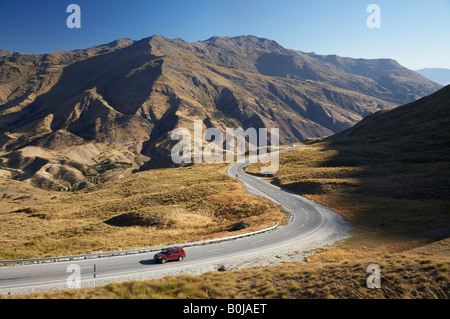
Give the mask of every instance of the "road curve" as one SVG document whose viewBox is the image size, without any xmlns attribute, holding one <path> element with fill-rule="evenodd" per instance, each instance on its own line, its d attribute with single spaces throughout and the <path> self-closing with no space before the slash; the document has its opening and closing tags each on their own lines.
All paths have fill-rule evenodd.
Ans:
<svg viewBox="0 0 450 319">
<path fill-rule="evenodd" d="M 292 215 L 291 221 L 288 225 L 279 227 L 275 231 L 251 237 L 205 246 L 197 246 L 186 249 L 187 257 L 183 262 L 170 262 L 162 265 L 154 263 L 153 259 L 154 253 L 151 253 L 67 262 L 62 262 L 0 267 L 0 293 L 4 294 L 55 289 L 67 289 L 67 281 L 72 272 L 68 266 L 76 264 L 79 268 L 83 286 L 90 286 L 128 278 L 152 278 L 152 274 L 163 274 L 194 273 L 202 265 L 216 265 L 233 257 L 243 257 L 252 253 L 278 247 L 304 239 L 306 241 L 311 240 L 310 236 L 319 233 L 325 238 L 335 240 L 343 239 L 350 227 L 342 227 L 342 221 L 339 216 L 322 206 L 295 194 L 287 190 L 281 189 L 257 177 L 244 173 L 243 169 L 248 163 L 242 162 L 234 164 L 228 168 L 227 173 L 233 177 L 238 178 L 250 192 L 270 199 L 282 206 Z M 289 147 L 281 152 L 290 151 L 303 146 Z M 147 276 L 138 277 L 144 274 Z"/>
</svg>

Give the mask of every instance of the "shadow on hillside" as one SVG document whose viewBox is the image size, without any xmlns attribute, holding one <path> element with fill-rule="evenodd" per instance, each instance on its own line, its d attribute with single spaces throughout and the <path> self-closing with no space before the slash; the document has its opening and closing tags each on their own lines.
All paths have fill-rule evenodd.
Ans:
<svg viewBox="0 0 450 319">
<path fill-rule="evenodd" d="M 322 203 L 340 214 L 358 228 L 376 233 L 381 236 L 411 239 L 438 240 L 450 237 L 450 170 L 448 149 L 444 148 L 429 150 L 424 154 L 421 148 L 406 147 L 402 149 L 388 143 L 369 143 L 333 141 L 312 145 L 314 151 L 306 153 L 303 159 L 301 150 L 295 155 L 287 155 L 281 159 L 284 167 L 272 180 L 274 184 Z"/>
</svg>

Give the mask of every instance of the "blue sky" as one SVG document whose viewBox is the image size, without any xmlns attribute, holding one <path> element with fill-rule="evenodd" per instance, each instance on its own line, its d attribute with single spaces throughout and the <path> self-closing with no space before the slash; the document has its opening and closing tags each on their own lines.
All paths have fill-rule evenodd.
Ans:
<svg viewBox="0 0 450 319">
<path fill-rule="evenodd" d="M 171 38 L 179 38 L 191 42 L 208 39 L 213 36 L 253 35 L 274 40 L 287 48 L 320 54 L 333 54 L 358 58 L 392 58 L 411 69 L 430 67 L 450 68 L 450 0 L 310 0 L 166 0 L 162 1 L 148 0 L 29 0 L 0 0 L 0 48 L 27 53 L 43 53 L 89 47 L 110 42 L 124 37 L 138 40 L 156 34 Z M 73 3 L 81 6 L 81 29 L 68 29 L 65 21 L 69 15 L 66 11 L 67 6 Z M 367 6 L 373 3 L 381 7 L 381 29 L 369 29 L 365 23 L 369 15 L 366 11 Z"/>
</svg>

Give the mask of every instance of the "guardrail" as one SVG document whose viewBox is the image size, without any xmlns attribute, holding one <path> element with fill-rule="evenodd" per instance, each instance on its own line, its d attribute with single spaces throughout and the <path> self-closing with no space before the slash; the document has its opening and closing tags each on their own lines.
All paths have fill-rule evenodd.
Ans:
<svg viewBox="0 0 450 319">
<path fill-rule="evenodd" d="M 82 255 L 78 255 L 58 257 L 52 257 L 28 259 L 14 260 L 0 260 L 0 265 L 5 264 L 15 264 L 13 263 L 22 264 L 36 263 L 53 262 L 60 262 L 67 261 L 84 260 L 98 258 L 119 256 L 128 255 L 147 253 L 159 251 L 169 247 L 181 247 L 183 248 L 188 247 L 201 246 L 213 244 L 257 235 L 275 230 L 278 226 L 278 222 L 274 226 L 261 230 L 249 233 L 237 235 L 232 236 L 223 238 L 200 241 L 182 244 L 176 244 L 158 247 L 154 247 L 130 250 L 100 253 Z"/>
<path fill-rule="evenodd" d="M 178 247 L 189 247 L 206 245 L 253 236 L 271 231 L 278 227 L 278 222 L 275 225 L 269 228 L 254 232 L 217 239 L 214 239 L 182 244 L 177 244 L 158 247 L 144 248 L 140 249 L 120 251 L 101 253 L 81 255 L 78 255 L 59 257 L 37 258 L 33 259 L 9 260 L 0 260 L 0 267 L 5 264 L 12 264 L 16 263 L 20 264 L 31 263 L 58 262 L 79 260 L 83 260 L 106 257 L 110 257 L 146 253 L 160 251 L 165 248 L 177 246 Z M 234 178 L 239 180 L 229 173 L 229 167 L 226 172 Z M 292 221 L 293 214 L 290 210 L 289 212 Z M 261 192 L 266 193 L 254 186 L 252 186 Z"/>
</svg>

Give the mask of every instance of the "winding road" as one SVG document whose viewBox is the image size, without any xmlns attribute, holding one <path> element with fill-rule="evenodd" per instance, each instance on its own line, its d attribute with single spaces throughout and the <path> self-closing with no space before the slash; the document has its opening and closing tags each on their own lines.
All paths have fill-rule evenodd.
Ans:
<svg viewBox="0 0 450 319">
<path fill-rule="evenodd" d="M 227 173 L 236 179 L 236 173 L 238 178 L 246 187 L 249 192 L 268 198 L 280 205 L 292 215 L 291 222 L 285 226 L 281 226 L 271 232 L 245 238 L 203 246 L 190 247 L 186 249 L 187 255 L 183 262 L 169 262 L 165 264 L 156 264 L 153 260 L 154 253 L 149 253 L 66 262 L 61 262 L 0 267 L 0 293 L 5 294 L 54 289 L 66 289 L 68 279 L 72 272 L 70 266 L 75 265 L 79 269 L 82 283 L 88 286 L 113 281 L 118 278 L 131 278 L 144 274 L 170 274 L 187 273 L 204 264 L 216 265 L 231 258 L 244 258 L 249 254 L 260 251 L 264 251 L 299 241 L 319 241 L 318 245 L 322 244 L 321 240 L 339 240 L 349 229 L 342 229 L 342 222 L 339 216 L 323 206 L 295 194 L 287 190 L 281 189 L 257 177 L 244 173 L 243 169 L 248 163 L 243 162 L 234 164 L 228 168 Z M 304 146 L 289 147 L 281 152 L 290 151 Z"/>
</svg>

